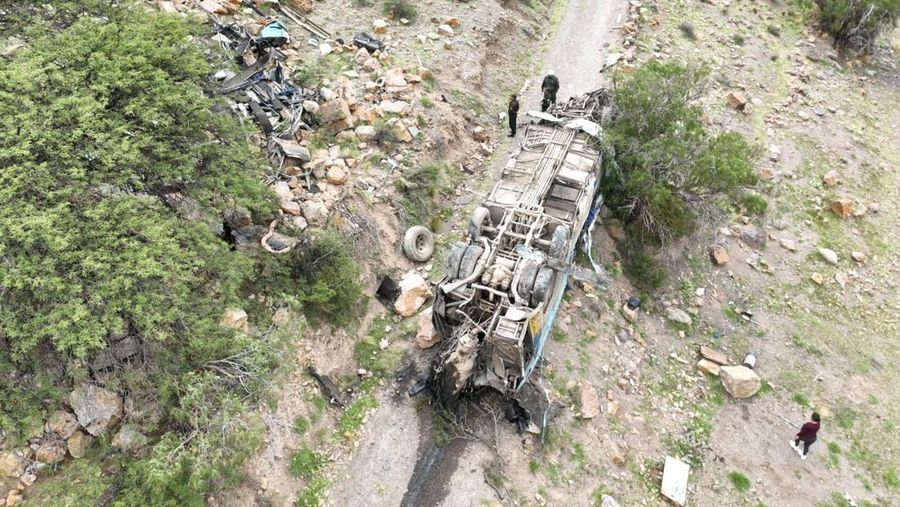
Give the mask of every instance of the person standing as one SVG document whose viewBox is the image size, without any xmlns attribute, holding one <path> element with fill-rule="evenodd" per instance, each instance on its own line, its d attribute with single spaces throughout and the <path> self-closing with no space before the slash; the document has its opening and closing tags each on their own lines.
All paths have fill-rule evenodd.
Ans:
<svg viewBox="0 0 900 507">
<path fill-rule="evenodd" d="M 508 106 L 508 115 L 510 132 L 507 137 L 515 137 L 516 133 L 517 123 L 517 116 L 519 109 L 519 104 L 516 94 L 511 94 Z"/>
<path fill-rule="evenodd" d="M 553 70 L 549 70 L 547 76 L 543 79 L 541 87 L 543 95 L 541 106 L 541 111 L 545 112 L 550 106 L 556 102 L 556 96 L 560 86 L 558 78 L 555 75 Z"/>
<path fill-rule="evenodd" d="M 810 446 L 817 440 L 816 434 L 820 428 L 820 415 L 814 411 L 811 416 L 811 421 L 804 424 L 800 429 L 796 436 L 796 439 L 790 442 L 791 447 L 805 460 L 808 454 Z M 803 442 L 803 446 L 801 450 L 800 444 L 801 440 Z"/>
</svg>

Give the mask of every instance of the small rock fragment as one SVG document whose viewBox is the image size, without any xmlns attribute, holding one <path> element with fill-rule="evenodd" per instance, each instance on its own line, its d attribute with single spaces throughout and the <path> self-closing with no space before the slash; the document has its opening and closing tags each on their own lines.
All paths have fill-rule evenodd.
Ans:
<svg viewBox="0 0 900 507">
<path fill-rule="evenodd" d="M 838 263 L 838 257 L 837 253 L 830 249 L 822 247 L 818 248 L 818 252 L 823 259 L 828 263 L 833 265 Z"/>
<path fill-rule="evenodd" d="M 709 255 L 712 263 L 718 266 L 721 266 L 725 264 L 730 260 L 730 256 L 724 246 L 716 244 L 710 247 L 709 250 Z"/>
</svg>

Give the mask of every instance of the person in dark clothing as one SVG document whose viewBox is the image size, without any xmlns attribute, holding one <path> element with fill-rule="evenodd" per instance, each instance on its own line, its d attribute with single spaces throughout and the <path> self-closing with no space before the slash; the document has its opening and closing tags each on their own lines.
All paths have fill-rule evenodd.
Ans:
<svg viewBox="0 0 900 507">
<path fill-rule="evenodd" d="M 508 115 L 510 132 L 507 137 L 514 137 L 516 134 L 516 130 L 517 124 L 516 124 L 519 107 L 519 103 L 516 94 L 511 94 L 508 106 Z"/>
<path fill-rule="evenodd" d="M 814 412 L 811 417 L 811 421 L 804 424 L 800 429 L 796 436 L 796 439 L 790 442 L 791 447 L 801 456 L 801 459 L 806 459 L 810 447 L 817 439 L 816 435 L 820 427 L 820 417 L 818 413 Z M 803 446 L 801 450 L 800 443 L 803 440 Z"/>
<path fill-rule="evenodd" d="M 550 70 L 543 80 L 541 87 L 543 95 L 541 106 L 541 111 L 545 112 L 550 106 L 556 102 L 556 96 L 560 86 L 559 81 L 552 70 Z"/>
</svg>

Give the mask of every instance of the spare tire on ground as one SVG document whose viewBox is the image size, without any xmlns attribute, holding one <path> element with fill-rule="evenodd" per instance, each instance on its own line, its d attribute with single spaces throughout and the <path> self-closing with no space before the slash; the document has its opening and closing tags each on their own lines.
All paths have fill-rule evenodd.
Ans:
<svg viewBox="0 0 900 507">
<path fill-rule="evenodd" d="M 402 246 L 404 254 L 411 260 L 418 262 L 424 262 L 431 258 L 434 251 L 434 237 L 430 230 L 423 226 L 413 226 L 408 229 L 404 236 Z"/>
</svg>

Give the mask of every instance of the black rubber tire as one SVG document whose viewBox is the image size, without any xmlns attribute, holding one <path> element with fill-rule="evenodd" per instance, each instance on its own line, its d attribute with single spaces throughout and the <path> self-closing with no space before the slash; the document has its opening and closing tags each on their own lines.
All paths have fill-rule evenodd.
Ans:
<svg viewBox="0 0 900 507">
<path fill-rule="evenodd" d="M 402 246 L 404 253 L 410 260 L 418 262 L 424 262 L 428 260 L 432 257 L 434 250 L 434 237 L 430 230 L 423 226 L 419 225 L 408 228 L 403 239 Z"/>
<path fill-rule="evenodd" d="M 542 266 L 537 272 L 531 292 L 530 301 L 532 307 L 536 307 L 541 303 L 545 301 L 555 274 L 555 272 L 550 268 L 546 266 Z"/>
<path fill-rule="evenodd" d="M 450 253 L 447 259 L 446 273 L 444 274 L 452 280 L 457 279 L 457 276 L 463 256 L 468 246 L 467 244 L 459 242 L 452 245 Z"/>
<path fill-rule="evenodd" d="M 564 225 L 558 225 L 554 231 L 550 244 L 549 251 L 550 257 L 563 261 L 566 261 L 568 257 L 568 250 L 567 248 L 569 236 L 569 228 Z"/>
<path fill-rule="evenodd" d="M 470 242 L 474 242 L 481 234 L 484 225 L 490 221 L 490 213 L 487 207 L 481 206 L 476 207 L 471 216 L 467 230 Z"/>
<path fill-rule="evenodd" d="M 483 247 L 479 245 L 469 245 L 466 250 L 461 260 L 457 278 L 462 279 L 469 277 L 474 271 L 477 263 L 484 251 Z"/>
<path fill-rule="evenodd" d="M 539 262 L 528 260 L 522 269 L 517 286 L 517 292 L 520 297 L 526 304 L 530 301 L 532 288 L 539 269 L 541 264 Z"/>
</svg>

